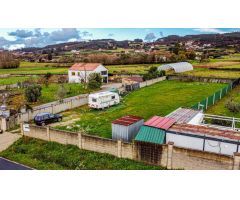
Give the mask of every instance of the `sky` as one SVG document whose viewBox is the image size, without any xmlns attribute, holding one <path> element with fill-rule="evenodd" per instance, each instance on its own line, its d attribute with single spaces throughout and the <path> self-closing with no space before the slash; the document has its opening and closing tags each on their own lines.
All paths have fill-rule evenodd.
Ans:
<svg viewBox="0 0 240 200">
<path fill-rule="evenodd" d="M 74 41 L 79 41 L 95 39 L 104 39 L 127 40 L 132 40 L 137 38 L 142 39 L 145 41 L 152 41 L 170 35 L 178 35 L 182 36 L 192 34 L 201 34 L 218 33 L 220 34 L 228 32 L 240 31 L 240 29 L 234 28 L 85 28 L 71 28 L 55 29 L 48 28 L 26 29 L 16 28 L 8 29 L 0 28 L 0 48 L 12 50 L 19 48 L 30 47 L 43 47 L 47 45 L 60 43 Z"/>
</svg>

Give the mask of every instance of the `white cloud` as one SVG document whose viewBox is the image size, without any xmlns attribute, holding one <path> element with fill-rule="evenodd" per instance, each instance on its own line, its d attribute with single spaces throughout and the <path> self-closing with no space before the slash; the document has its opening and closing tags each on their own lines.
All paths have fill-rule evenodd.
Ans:
<svg viewBox="0 0 240 200">
<path fill-rule="evenodd" d="M 15 45 L 10 45 L 7 49 L 12 50 L 21 49 L 19 48 L 24 48 L 25 46 L 25 44 L 13 44 Z"/>
<path fill-rule="evenodd" d="M 225 32 L 219 29 L 215 28 L 197 28 L 193 30 L 206 33 L 217 33 L 221 34 L 225 33 Z"/>
</svg>

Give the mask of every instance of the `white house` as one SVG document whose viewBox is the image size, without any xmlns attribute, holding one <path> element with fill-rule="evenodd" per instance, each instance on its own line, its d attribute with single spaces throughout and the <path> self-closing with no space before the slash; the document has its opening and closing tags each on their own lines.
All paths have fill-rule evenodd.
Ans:
<svg viewBox="0 0 240 200">
<path fill-rule="evenodd" d="M 108 69 L 105 67 L 100 63 L 76 63 L 71 67 L 70 67 L 68 71 L 69 83 L 79 83 L 83 82 L 88 81 L 88 78 L 91 73 L 98 73 L 102 76 L 103 80 L 104 83 L 108 83 Z"/>
</svg>

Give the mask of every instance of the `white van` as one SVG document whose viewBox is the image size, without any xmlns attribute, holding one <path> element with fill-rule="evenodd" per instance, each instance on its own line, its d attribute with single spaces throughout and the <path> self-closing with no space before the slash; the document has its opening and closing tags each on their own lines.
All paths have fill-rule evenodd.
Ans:
<svg viewBox="0 0 240 200">
<path fill-rule="evenodd" d="M 120 103 L 120 99 L 119 94 L 114 92 L 106 91 L 107 92 L 102 92 L 91 94 L 89 95 L 88 99 L 88 103 L 89 107 L 99 109 L 103 109 L 110 106 L 115 105 Z"/>
</svg>

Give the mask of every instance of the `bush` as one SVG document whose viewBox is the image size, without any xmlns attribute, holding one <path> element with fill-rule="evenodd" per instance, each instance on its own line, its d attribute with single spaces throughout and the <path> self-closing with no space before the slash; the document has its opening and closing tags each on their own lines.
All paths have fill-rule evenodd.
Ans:
<svg viewBox="0 0 240 200">
<path fill-rule="evenodd" d="M 33 84 L 35 85 L 32 85 L 28 86 L 25 90 L 25 98 L 26 98 L 28 102 L 37 102 L 40 96 L 41 96 L 41 92 L 42 88 L 40 85 Z"/>
<path fill-rule="evenodd" d="M 240 103 L 234 102 L 232 99 L 226 103 L 225 106 L 230 112 L 236 113 L 240 112 Z"/>
<path fill-rule="evenodd" d="M 156 78 L 162 76 L 162 74 L 165 74 L 165 71 L 158 71 L 158 68 L 153 66 L 148 70 L 148 73 L 143 75 L 143 77 L 144 81 Z"/>
<path fill-rule="evenodd" d="M 96 89 L 101 87 L 102 83 L 102 78 L 100 74 L 98 73 L 93 73 L 89 75 L 88 80 L 88 88 L 91 89 Z"/>
</svg>

